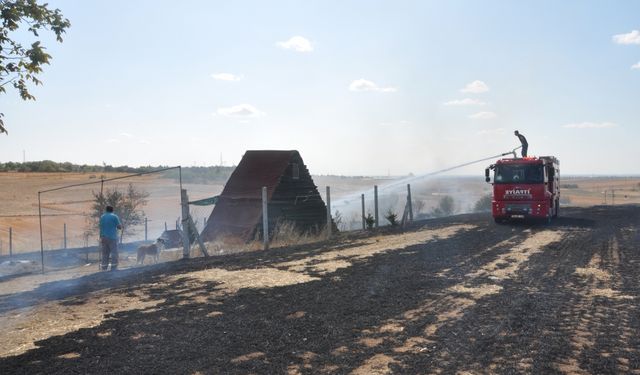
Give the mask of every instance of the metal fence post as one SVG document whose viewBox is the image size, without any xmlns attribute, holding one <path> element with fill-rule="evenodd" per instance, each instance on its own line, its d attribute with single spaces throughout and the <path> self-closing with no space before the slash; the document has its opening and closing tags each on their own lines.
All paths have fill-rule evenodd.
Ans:
<svg viewBox="0 0 640 375">
<path fill-rule="evenodd" d="M 66 249 L 67 249 L 67 227 L 66 223 L 64 223 L 63 230 L 63 248 Z"/>
<path fill-rule="evenodd" d="M 331 238 L 332 234 L 332 225 L 331 208 L 330 187 L 326 185 L 326 197 L 327 203 L 326 201 L 327 217 L 327 238 Z"/>
<path fill-rule="evenodd" d="M 411 188 L 410 184 L 407 184 L 407 198 L 409 217 L 409 219 L 412 223 L 413 221 L 413 216 L 412 203 L 411 192 Z"/>
<path fill-rule="evenodd" d="M 611 205 L 615 205 L 615 189 L 612 189 L 611 192 Z"/>
<path fill-rule="evenodd" d="M 366 226 L 365 207 L 365 195 L 363 194 L 361 194 L 361 198 L 362 214 L 362 229 L 365 230 L 366 230 Z"/>
<path fill-rule="evenodd" d="M 41 264 L 41 269 L 43 275 L 45 273 L 44 256 L 43 234 L 42 222 L 41 201 L 41 193 L 39 190 L 38 195 L 38 203 L 39 225 L 40 236 Z"/>
<path fill-rule="evenodd" d="M 145 227 L 145 241 L 148 241 L 148 220 L 146 216 L 145 219 L 144 223 Z"/>
<path fill-rule="evenodd" d="M 262 187 L 262 206 L 263 228 L 263 244 L 264 250 L 268 250 L 269 244 L 269 238 L 268 215 L 268 201 L 267 187 Z"/>
<path fill-rule="evenodd" d="M 375 227 L 378 228 L 379 224 L 378 202 L 378 187 L 376 184 L 374 187 L 374 208 L 375 214 L 374 212 L 375 220 Z"/>
<path fill-rule="evenodd" d="M 11 260 L 12 258 L 12 254 L 13 250 L 12 243 L 12 227 L 9 227 L 9 255 Z"/>
</svg>

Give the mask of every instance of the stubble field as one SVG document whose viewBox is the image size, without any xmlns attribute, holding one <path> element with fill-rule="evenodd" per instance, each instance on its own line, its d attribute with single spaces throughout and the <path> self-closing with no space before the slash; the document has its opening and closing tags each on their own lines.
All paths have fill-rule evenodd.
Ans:
<svg viewBox="0 0 640 375">
<path fill-rule="evenodd" d="M 0 373 L 36 373 L 299 374 L 392 374 L 444 373 L 467 374 L 500 373 L 640 374 L 640 307 L 640 206 L 634 205 L 565 208 L 551 226 L 523 223 L 496 226 L 486 214 L 471 214 L 419 222 L 404 232 L 389 229 L 343 235 L 329 242 L 168 263 L 110 273 L 68 273 L 25 276 L 0 282 Z"/>
</svg>

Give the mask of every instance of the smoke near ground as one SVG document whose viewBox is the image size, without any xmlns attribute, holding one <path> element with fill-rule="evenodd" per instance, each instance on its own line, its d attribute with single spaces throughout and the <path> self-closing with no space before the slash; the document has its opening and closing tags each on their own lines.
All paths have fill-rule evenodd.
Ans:
<svg viewBox="0 0 640 375">
<path fill-rule="evenodd" d="M 378 180 L 378 188 L 379 222 L 381 226 L 389 225 L 389 221 L 384 218 L 389 213 L 395 213 L 400 219 L 405 209 L 408 193 L 407 186 L 409 182 L 411 190 L 414 219 L 448 216 L 447 215 L 473 212 L 476 204 L 481 198 L 491 192 L 491 186 L 484 181 L 484 177 L 480 175 L 476 177 L 443 176 L 430 176 L 421 178 L 411 177 L 389 180 Z M 346 230 L 362 229 L 362 211 L 361 194 L 365 194 L 365 217 L 369 214 L 374 215 L 374 187 L 362 188 L 358 191 L 332 197 L 332 216 L 339 221 L 339 229 Z M 449 200 L 453 203 L 449 211 L 439 209 L 443 200 Z"/>
</svg>

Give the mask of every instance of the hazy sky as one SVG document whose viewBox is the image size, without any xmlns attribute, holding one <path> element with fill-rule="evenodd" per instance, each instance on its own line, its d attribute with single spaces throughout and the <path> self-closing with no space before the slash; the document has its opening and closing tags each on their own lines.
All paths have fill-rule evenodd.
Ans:
<svg viewBox="0 0 640 375">
<path fill-rule="evenodd" d="M 312 174 L 383 175 L 427 172 L 508 151 L 519 144 L 512 131 L 517 129 L 529 139 L 529 154 L 559 156 L 563 174 L 640 174 L 640 2 L 636 1 L 101 1 L 67 1 L 48 1 L 73 23 L 62 44 L 44 40 L 53 60 L 42 75 L 43 85 L 35 88 L 36 102 L 21 102 L 13 89 L 0 97 L 0 112 L 4 112 L 9 134 L 0 136 L 0 161 L 23 161 L 47 159 L 77 163 L 123 165 L 206 165 L 237 164 L 246 149 L 298 149 Z M 485 162 L 458 172 L 483 175 Z"/>
</svg>

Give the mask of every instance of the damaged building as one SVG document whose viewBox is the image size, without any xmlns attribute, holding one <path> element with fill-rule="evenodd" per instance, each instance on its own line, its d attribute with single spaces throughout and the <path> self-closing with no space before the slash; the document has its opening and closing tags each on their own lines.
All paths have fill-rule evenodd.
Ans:
<svg viewBox="0 0 640 375">
<path fill-rule="evenodd" d="M 255 150 L 247 151 L 227 182 L 202 232 L 203 241 L 212 241 L 218 238 L 228 236 L 239 237 L 247 241 L 262 236 L 262 187 L 267 187 L 268 213 L 269 228 L 271 232 L 281 223 L 290 223 L 301 233 L 323 231 L 327 222 L 326 205 L 322 199 L 314 182 L 298 151 Z M 335 231 L 335 223 L 331 223 Z"/>
</svg>

